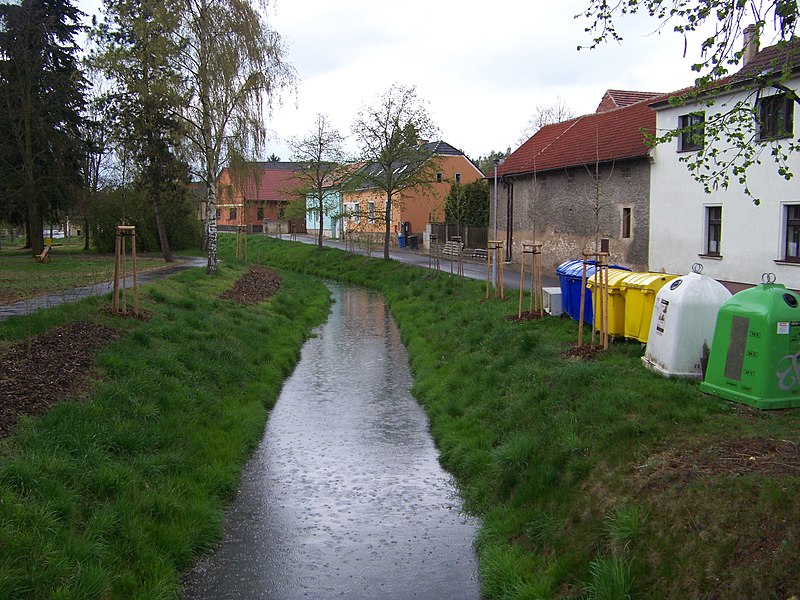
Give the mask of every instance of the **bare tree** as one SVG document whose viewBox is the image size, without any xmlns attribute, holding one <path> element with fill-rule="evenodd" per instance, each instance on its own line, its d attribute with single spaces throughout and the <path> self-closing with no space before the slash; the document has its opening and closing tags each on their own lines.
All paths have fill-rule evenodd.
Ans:
<svg viewBox="0 0 800 600">
<path fill-rule="evenodd" d="M 216 208 L 216 183 L 224 165 L 242 160 L 245 155 L 259 153 L 266 139 L 265 113 L 279 92 L 294 81 L 294 71 L 285 61 L 285 51 L 279 34 L 270 29 L 263 15 L 267 0 L 259 7 L 246 0 L 179 0 L 182 4 L 182 20 L 180 31 L 182 50 L 179 59 L 186 76 L 186 105 L 180 114 L 194 155 L 197 174 L 206 186 L 206 219 L 204 235 L 207 241 L 208 255 L 207 272 L 215 275 L 218 267 Z"/>
<path fill-rule="evenodd" d="M 343 183 L 350 172 L 343 164 L 345 160 L 343 147 L 344 137 L 331 124 L 327 116 L 319 114 L 316 119 L 314 128 L 302 139 L 294 138 L 288 143 L 295 161 L 300 162 L 302 166 L 294 175 L 296 186 L 293 191 L 305 202 L 307 198 L 314 201 L 313 212 L 317 215 L 319 223 L 318 245 L 321 249 L 323 245 L 323 221 L 325 216 L 329 216 L 334 208 L 330 203 L 331 192 Z"/>
<path fill-rule="evenodd" d="M 563 98 L 558 97 L 555 103 L 551 105 L 538 105 L 527 123 L 523 129 L 517 141 L 517 146 L 521 145 L 531 137 L 544 126 L 565 121 L 574 117 L 574 113 Z"/>
<path fill-rule="evenodd" d="M 361 160 L 366 164 L 358 173 L 356 179 L 362 189 L 375 189 L 385 193 L 384 259 L 388 260 L 393 208 L 394 204 L 399 202 L 403 191 L 431 185 L 435 181 L 436 165 L 432 151 L 422 142 L 424 138 L 429 138 L 438 131 L 426 108 L 417 95 L 415 88 L 394 84 L 383 94 L 373 106 L 362 107 L 352 128 L 359 146 Z"/>
</svg>

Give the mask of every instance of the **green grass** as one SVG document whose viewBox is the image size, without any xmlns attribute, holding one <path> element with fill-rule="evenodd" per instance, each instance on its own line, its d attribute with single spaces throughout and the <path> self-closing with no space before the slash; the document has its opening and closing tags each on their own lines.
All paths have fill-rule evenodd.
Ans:
<svg viewBox="0 0 800 600">
<path fill-rule="evenodd" d="M 99 380 L 85 400 L 60 402 L 41 418 L 24 420 L 15 435 L 0 442 L 0 598 L 178 598 L 182 573 L 198 554 L 213 549 L 221 534 L 222 508 L 237 490 L 240 469 L 261 437 L 266 417 L 284 380 L 298 359 L 302 342 L 326 316 L 330 295 L 320 283 L 286 272 L 279 295 L 253 308 L 217 298 L 245 270 L 241 265 L 222 266 L 220 276 L 211 279 L 199 268 L 142 289 L 142 306 L 150 317 L 147 322 L 109 318 L 107 296 L 0 323 L 0 339 L 10 342 L 74 319 L 93 319 L 125 329 L 126 335 L 99 355 Z"/>
<path fill-rule="evenodd" d="M 30 252 L 16 247 L 5 247 L 0 254 L 0 304 L 6 304 L 30 298 L 41 294 L 62 292 L 68 294 L 70 289 L 113 280 L 114 272 L 114 257 L 109 255 L 100 255 L 93 253 L 83 253 L 82 246 L 75 245 L 74 241 L 63 246 L 54 246 L 50 252 L 51 260 L 47 263 L 39 263 L 34 260 Z M 165 265 L 163 257 L 139 255 L 137 259 L 137 271 L 142 272 Z M 125 268 L 130 275 L 130 257 Z"/>
<path fill-rule="evenodd" d="M 516 302 L 484 301 L 484 285 L 399 264 L 295 243 L 255 237 L 249 247 L 251 260 L 379 290 L 386 297 L 408 349 L 415 382 L 412 392 L 427 412 L 442 464 L 455 476 L 467 509 L 483 519 L 477 543 L 483 591 L 487 598 L 692 598 L 713 595 L 732 598 L 789 597 L 800 588 L 800 554 L 791 551 L 800 543 L 800 477 L 790 469 L 785 477 L 726 474 L 724 457 L 717 472 L 693 473 L 679 462 L 659 464 L 658 457 L 677 447 L 696 454 L 722 440 L 756 437 L 799 441 L 800 411 L 757 412 L 699 392 L 696 383 L 663 378 L 642 368 L 640 343 L 618 343 L 592 361 L 569 359 L 561 353 L 577 339 L 577 324 L 565 318 L 513 323 L 505 317 L 516 312 Z M 222 236 L 222 253 L 230 257 L 234 239 Z"/>
</svg>

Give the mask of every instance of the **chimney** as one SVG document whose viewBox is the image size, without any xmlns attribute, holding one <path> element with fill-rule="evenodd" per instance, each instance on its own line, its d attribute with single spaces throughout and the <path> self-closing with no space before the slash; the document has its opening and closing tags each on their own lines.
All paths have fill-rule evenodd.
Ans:
<svg viewBox="0 0 800 600">
<path fill-rule="evenodd" d="M 746 66 L 756 55 L 759 51 L 759 44 L 758 31 L 756 25 L 752 24 L 744 28 L 743 37 L 743 51 L 742 60 L 743 66 Z"/>
</svg>

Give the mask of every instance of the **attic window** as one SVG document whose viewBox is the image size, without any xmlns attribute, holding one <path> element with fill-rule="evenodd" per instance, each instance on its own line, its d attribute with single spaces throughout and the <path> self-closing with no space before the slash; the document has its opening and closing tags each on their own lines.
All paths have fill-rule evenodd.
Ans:
<svg viewBox="0 0 800 600">
<path fill-rule="evenodd" d="M 436 181 L 437 183 L 441 183 L 443 180 L 443 173 L 441 172 L 437 172 L 436 175 Z"/>
<path fill-rule="evenodd" d="M 455 173 L 455 183 L 460 184 L 461 182 L 461 173 Z"/>
</svg>

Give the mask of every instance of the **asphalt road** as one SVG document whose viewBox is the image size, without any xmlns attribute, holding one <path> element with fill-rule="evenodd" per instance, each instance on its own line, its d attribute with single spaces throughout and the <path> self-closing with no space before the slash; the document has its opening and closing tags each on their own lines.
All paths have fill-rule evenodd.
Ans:
<svg viewBox="0 0 800 600">
<path fill-rule="evenodd" d="M 424 268 L 431 268 L 431 259 L 426 250 L 413 251 L 409 249 L 400 249 L 394 248 L 389 251 L 390 259 Z M 487 275 L 487 263 L 471 260 L 464 260 L 464 276 L 469 278 L 486 281 Z M 520 286 L 519 264 L 506 264 L 504 266 L 504 288 L 518 290 Z M 458 267 L 456 261 L 448 257 L 441 257 L 440 262 L 440 270 L 456 274 Z M 543 287 L 559 287 L 559 280 L 555 273 L 544 273 L 543 278 Z M 322 245 L 347 250 L 346 245 L 340 241 L 325 239 Z M 317 244 L 316 238 L 311 235 L 296 235 L 296 241 L 310 244 Z M 383 255 L 382 246 L 373 250 L 371 255 L 380 259 Z M 529 271 L 525 278 L 525 288 L 530 290 L 531 280 Z M 357 246 L 355 252 L 364 255 L 368 254 L 365 250 Z"/>
</svg>

